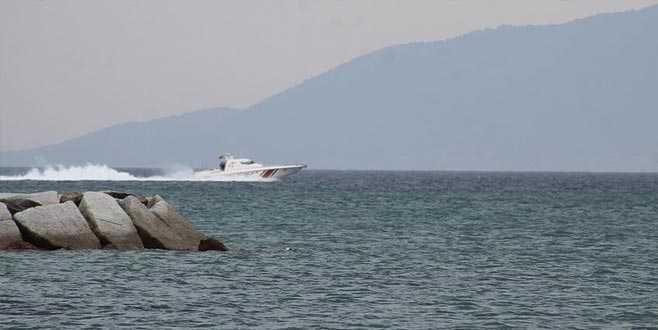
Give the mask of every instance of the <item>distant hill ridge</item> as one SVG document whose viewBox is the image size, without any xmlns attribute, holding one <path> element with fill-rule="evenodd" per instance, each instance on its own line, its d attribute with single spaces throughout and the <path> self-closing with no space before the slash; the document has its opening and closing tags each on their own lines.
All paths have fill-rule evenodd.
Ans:
<svg viewBox="0 0 658 330">
<path fill-rule="evenodd" d="M 508 26 L 472 33 L 446 41 L 408 44 L 386 48 L 358 58 L 243 110 L 218 108 L 145 122 L 121 124 L 61 143 L 35 149 L 0 154 L 0 165 L 24 165 L 102 163 L 114 166 L 156 166 L 178 164 L 202 167 L 213 165 L 219 152 L 232 152 L 270 162 L 306 162 L 313 168 L 362 169 L 647 171 L 658 171 L 658 92 L 658 5 L 642 10 L 600 15 L 560 25 L 517 27 Z"/>
</svg>

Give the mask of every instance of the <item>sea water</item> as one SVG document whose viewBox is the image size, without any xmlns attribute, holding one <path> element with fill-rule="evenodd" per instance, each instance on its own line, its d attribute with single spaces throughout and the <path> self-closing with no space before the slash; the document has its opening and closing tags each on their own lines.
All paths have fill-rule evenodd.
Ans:
<svg viewBox="0 0 658 330">
<path fill-rule="evenodd" d="M 112 190 L 161 195 L 171 202 L 203 232 L 223 239 L 231 251 L 198 253 L 163 251 L 48 251 L 0 252 L 0 328 L 9 328 L 228 328 L 387 328 L 404 329 L 504 327 L 648 327 L 658 325 L 658 174 L 389 172 L 305 171 L 282 182 L 204 182 L 135 180 L 85 181 L 0 181 L 0 192 Z M 26 170 L 3 170 L 2 176 L 26 175 Z M 159 174 L 131 173 L 141 178 Z"/>
</svg>

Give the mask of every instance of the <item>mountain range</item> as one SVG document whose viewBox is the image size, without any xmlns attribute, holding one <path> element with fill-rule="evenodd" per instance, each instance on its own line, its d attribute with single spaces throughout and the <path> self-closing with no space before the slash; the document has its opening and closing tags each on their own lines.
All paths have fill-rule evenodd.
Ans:
<svg viewBox="0 0 658 330">
<path fill-rule="evenodd" d="M 215 108 L 144 122 L 132 122 L 114 126 L 57 144 L 26 150 L 0 153 L 0 166 L 36 166 L 50 164 L 104 163 L 113 166 L 162 166 L 180 164 L 196 167 L 213 166 L 219 153 L 229 152 L 267 162 L 307 163 L 312 168 L 340 169 L 428 170 L 658 171 L 658 5 L 642 10 L 600 15 L 559 25 L 514 27 L 508 26 L 470 33 L 450 40 L 399 45 L 382 49 L 355 59 L 245 109 Z"/>
</svg>

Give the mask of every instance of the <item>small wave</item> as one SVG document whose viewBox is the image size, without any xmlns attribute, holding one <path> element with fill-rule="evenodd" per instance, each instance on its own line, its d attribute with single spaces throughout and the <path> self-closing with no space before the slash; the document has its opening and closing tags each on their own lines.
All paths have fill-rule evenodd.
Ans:
<svg viewBox="0 0 658 330">
<path fill-rule="evenodd" d="M 233 177 L 219 176 L 201 179 L 195 178 L 193 168 L 179 166 L 169 169 L 165 169 L 164 174 L 151 176 L 137 176 L 125 171 L 115 169 L 103 164 L 88 164 L 81 166 L 67 166 L 61 165 L 47 166 L 43 168 L 34 168 L 30 169 L 24 174 L 4 176 L 0 176 L 0 181 L 18 181 L 22 180 L 45 181 L 222 181 L 231 182 L 235 181 L 258 182 L 270 182 L 276 180 L 270 179 L 265 179 L 258 176 L 247 176 Z"/>
</svg>

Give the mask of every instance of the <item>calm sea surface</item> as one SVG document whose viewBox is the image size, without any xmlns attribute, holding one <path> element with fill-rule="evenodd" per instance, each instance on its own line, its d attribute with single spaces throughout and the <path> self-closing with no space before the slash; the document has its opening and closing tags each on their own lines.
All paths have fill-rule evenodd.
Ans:
<svg viewBox="0 0 658 330">
<path fill-rule="evenodd" d="M 390 328 L 403 329 L 498 327 L 649 327 L 658 325 L 658 174 L 528 174 L 421 172 L 352 172 L 306 171 L 283 182 L 142 182 L 92 181 L 72 182 L 0 181 L 0 192 L 113 190 L 163 195 L 207 234 L 223 238 L 231 251 L 226 253 L 191 253 L 148 250 L 136 252 L 100 251 L 0 252 L 0 328 L 208 328 Z"/>
</svg>

